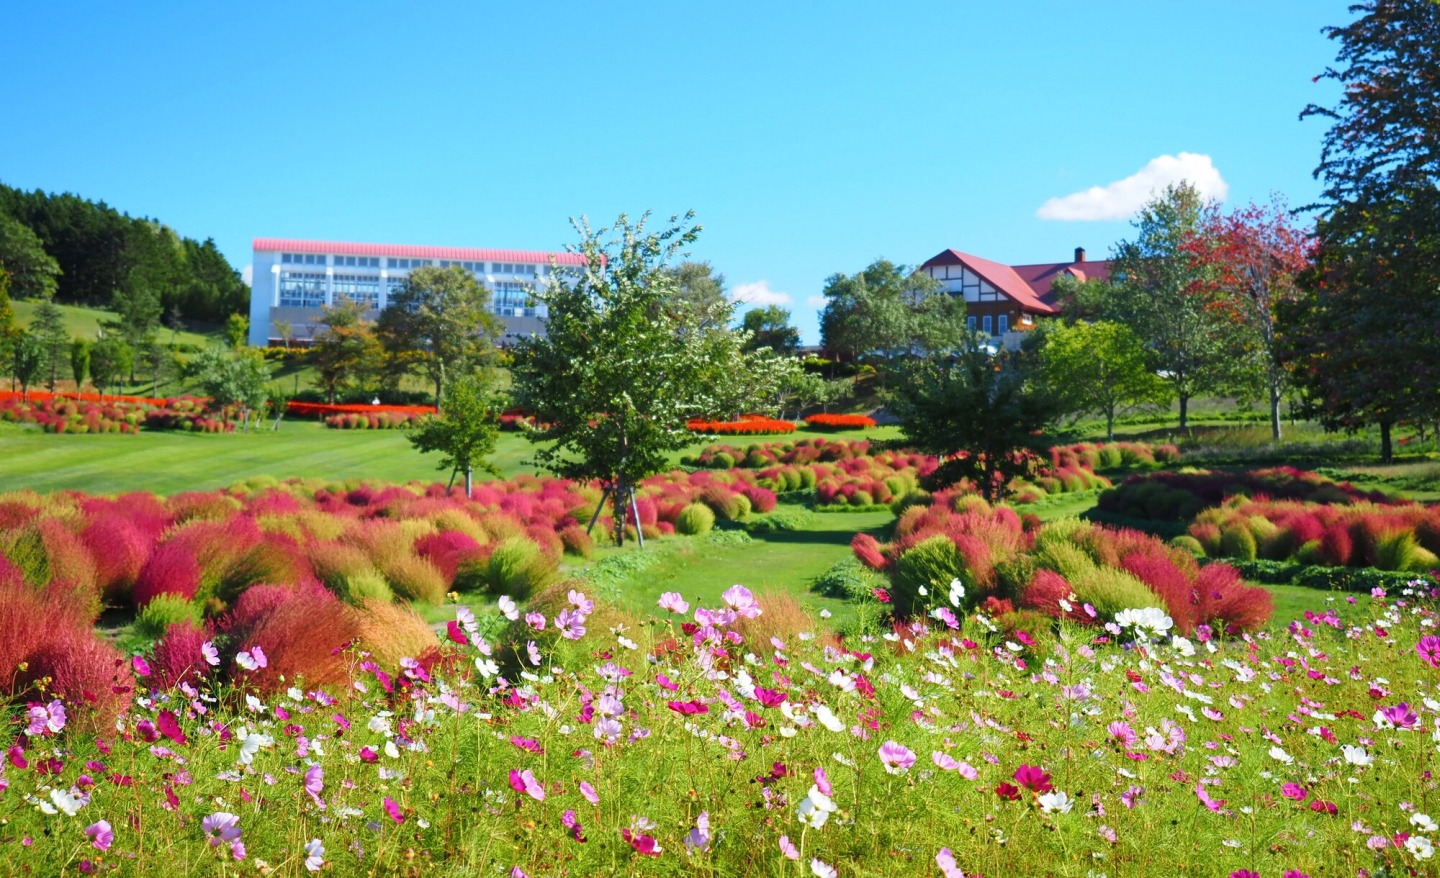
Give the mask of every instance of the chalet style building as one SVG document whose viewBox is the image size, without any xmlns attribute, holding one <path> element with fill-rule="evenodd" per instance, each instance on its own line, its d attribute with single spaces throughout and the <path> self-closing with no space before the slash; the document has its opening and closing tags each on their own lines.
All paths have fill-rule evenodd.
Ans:
<svg viewBox="0 0 1440 878">
<path fill-rule="evenodd" d="M 1073 260 L 1068 262 L 1009 266 L 951 249 L 945 250 L 923 263 L 918 269 L 936 279 L 950 295 L 963 295 L 967 305 L 967 323 L 969 328 L 991 336 L 1009 348 L 1018 347 L 1024 333 L 1034 328 L 1039 320 L 1059 314 L 1059 308 L 1053 297 L 1052 286 L 1057 277 L 1068 275 L 1080 280 L 1109 278 L 1110 261 L 1087 261 L 1084 248 L 1075 248 Z"/>
</svg>

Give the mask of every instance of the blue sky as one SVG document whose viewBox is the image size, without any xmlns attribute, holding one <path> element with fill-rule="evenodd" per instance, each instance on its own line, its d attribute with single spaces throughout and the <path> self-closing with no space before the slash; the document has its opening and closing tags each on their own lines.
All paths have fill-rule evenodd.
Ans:
<svg viewBox="0 0 1440 878">
<path fill-rule="evenodd" d="M 691 253 L 722 271 L 733 295 L 789 307 L 808 342 L 817 341 L 815 303 L 829 274 L 857 272 L 878 256 L 913 265 L 948 247 L 1012 264 L 1066 260 L 1077 245 L 1099 259 L 1131 231 L 1126 217 L 1138 198 L 1173 175 L 1202 179 L 1231 206 L 1281 193 L 1296 205 L 1313 199 L 1322 122 L 1296 118 L 1307 102 L 1334 103 L 1334 84 L 1311 82 L 1335 56 L 1320 28 L 1348 21 L 1348 0 L 1141 2 L 686 3 L 294 2 L 48 2 L 8 4 L 6 54 L 0 89 L 8 129 L 0 138 L 0 183 L 75 193 L 163 221 L 192 238 L 212 237 L 237 268 L 246 267 L 254 236 L 549 250 L 576 240 L 567 218 L 584 214 L 600 225 L 619 214 L 696 212 L 706 230 Z"/>
</svg>

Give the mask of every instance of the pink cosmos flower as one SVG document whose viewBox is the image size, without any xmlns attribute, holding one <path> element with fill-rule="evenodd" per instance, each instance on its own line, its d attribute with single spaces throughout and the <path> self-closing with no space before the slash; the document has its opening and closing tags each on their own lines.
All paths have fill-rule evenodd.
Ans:
<svg viewBox="0 0 1440 878">
<path fill-rule="evenodd" d="M 580 781 L 577 786 L 582 796 L 591 804 L 595 805 L 599 803 L 599 798 L 598 794 L 591 784 L 585 781 Z"/>
<path fill-rule="evenodd" d="M 33 737 L 48 734 L 57 734 L 66 726 L 67 716 L 63 703 L 58 700 L 52 700 L 48 705 L 36 704 L 30 704 L 27 714 L 29 721 L 26 734 Z"/>
<path fill-rule="evenodd" d="M 405 816 L 401 807 L 391 798 L 387 796 L 382 800 L 382 806 L 389 817 L 397 824 L 405 822 Z"/>
<path fill-rule="evenodd" d="M 1308 791 L 1293 782 L 1284 784 L 1282 791 L 1282 795 L 1287 798 L 1297 802 L 1304 801 L 1309 795 Z"/>
<path fill-rule="evenodd" d="M 179 725 L 177 715 L 170 710 L 160 711 L 156 718 L 155 726 L 160 734 L 180 745 L 187 744 L 187 738 Z"/>
<path fill-rule="evenodd" d="M 107 821 L 102 819 L 84 829 L 84 834 L 92 840 L 92 846 L 96 849 L 103 852 L 108 850 L 114 842 L 114 834 L 111 824 Z"/>
<path fill-rule="evenodd" d="M 894 741 L 886 741 L 879 749 L 880 758 L 887 773 L 894 774 L 904 774 L 916 763 L 916 756 L 914 752 Z"/>
<path fill-rule="evenodd" d="M 315 838 L 305 844 L 304 849 L 305 856 L 304 865 L 309 872 L 317 872 L 325 865 L 323 842 L 317 838 Z"/>
<path fill-rule="evenodd" d="M 454 643 L 461 646 L 468 645 L 470 641 L 467 635 L 457 620 L 449 620 L 447 623 L 446 635 L 449 640 Z"/>
<path fill-rule="evenodd" d="M 1208 794 L 1203 781 L 1197 784 L 1195 790 L 1197 796 L 1201 802 L 1207 809 L 1213 812 L 1220 812 L 1226 801 L 1211 798 Z"/>
<path fill-rule="evenodd" d="M 947 848 L 941 848 L 936 855 L 936 862 L 944 878 L 967 878 L 958 866 L 952 852 Z"/>
<path fill-rule="evenodd" d="M 812 874 L 818 878 L 837 878 L 837 873 L 834 868 L 817 858 L 813 858 L 810 865 Z"/>
<path fill-rule="evenodd" d="M 756 687 L 755 694 L 758 701 L 765 707 L 776 707 L 788 700 L 786 693 L 761 687 Z"/>
<path fill-rule="evenodd" d="M 247 853 L 243 840 L 237 838 L 230 843 L 230 848 L 232 859 L 238 861 L 244 860 Z"/>
<path fill-rule="evenodd" d="M 569 590 L 568 595 L 569 602 L 581 613 L 588 616 L 594 612 L 594 602 L 583 593 L 575 590 Z"/>
<path fill-rule="evenodd" d="M 657 674 L 657 684 L 662 688 L 672 692 L 678 691 L 678 685 L 672 681 L 669 677 L 664 674 Z"/>
<path fill-rule="evenodd" d="M 1383 708 L 1376 713 L 1373 720 L 1377 725 L 1385 726 L 1387 723 L 1398 729 L 1405 730 L 1413 730 L 1419 726 L 1419 718 L 1406 701 L 1393 706 Z"/>
<path fill-rule="evenodd" d="M 816 787 L 822 795 L 829 796 L 833 794 L 833 788 L 823 767 L 816 767 L 814 774 L 814 778 Z M 785 770 L 782 763 L 776 763 L 772 773 L 778 772 L 780 776 L 784 776 Z"/>
<path fill-rule="evenodd" d="M 1416 652 L 1424 662 L 1435 668 L 1440 668 L 1440 636 L 1427 635 L 1420 638 L 1416 646 Z"/>
<path fill-rule="evenodd" d="M 737 584 L 726 590 L 721 596 L 726 605 L 742 618 L 751 619 L 757 618 L 762 611 L 752 592 L 743 586 Z"/>
<path fill-rule="evenodd" d="M 1144 787 L 1132 785 L 1120 796 L 1122 803 L 1128 808 L 1133 809 L 1143 801 Z"/>
<path fill-rule="evenodd" d="M 546 618 L 542 613 L 536 612 L 530 612 L 525 615 L 525 621 L 530 628 L 537 631 L 543 631 L 546 626 Z"/>
<path fill-rule="evenodd" d="M 240 838 L 239 816 L 226 812 L 215 812 L 202 819 L 202 831 L 207 837 L 212 847 L 217 847 L 221 842 L 228 843 Z"/>
<path fill-rule="evenodd" d="M 218 666 L 220 662 L 219 653 L 212 641 L 206 641 L 201 644 L 201 652 L 206 662 L 212 666 Z"/>
<path fill-rule="evenodd" d="M 950 756 L 940 751 L 932 751 L 932 760 L 935 765 L 942 770 L 958 770 L 960 763 Z"/>
<path fill-rule="evenodd" d="M 683 839 L 688 852 L 703 851 L 709 847 L 712 839 L 708 811 L 704 811 L 697 818 L 696 825 Z"/>
<path fill-rule="evenodd" d="M 671 592 L 666 592 L 661 595 L 657 603 L 661 609 L 674 613 L 683 615 L 689 612 L 689 604 L 682 597 L 679 593 Z"/>
<path fill-rule="evenodd" d="M 1261 878 L 1260 873 L 1247 869 L 1240 869 L 1230 873 L 1229 878 Z"/>
<path fill-rule="evenodd" d="M 148 662 L 141 656 L 137 655 L 132 657 L 131 661 L 132 667 L 136 675 L 143 678 L 150 676 L 152 672 Z"/>
<path fill-rule="evenodd" d="M 532 772 L 527 769 L 518 771 L 513 769 L 509 773 L 509 783 L 516 792 L 527 794 L 538 801 L 542 801 L 546 798 L 544 790 L 538 783 Z"/>
<path fill-rule="evenodd" d="M 668 701 L 667 706 L 673 711 L 686 716 L 709 713 L 709 707 L 700 701 Z"/>
<path fill-rule="evenodd" d="M 269 661 L 261 648 L 257 646 L 250 650 L 238 653 L 236 657 L 236 663 L 245 670 L 252 671 L 267 667 Z"/>
<path fill-rule="evenodd" d="M 319 763 L 309 766 L 304 775 L 304 789 L 320 809 L 324 810 L 325 804 L 319 794 L 323 791 L 324 781 L 324 771 Z"/>
<path fill-rule="evenodd" d="M 790 840 L 787 835 L 782 835 L 778 841 L 779 848 L 784 856 L 790 860 L 798 860 L 800 856 L 799 850 Z"/>
</svg>

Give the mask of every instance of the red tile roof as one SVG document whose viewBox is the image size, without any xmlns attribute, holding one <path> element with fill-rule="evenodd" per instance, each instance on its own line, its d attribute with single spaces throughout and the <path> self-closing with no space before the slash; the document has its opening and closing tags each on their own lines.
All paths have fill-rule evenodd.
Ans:
<svg viewBox="0 0 1440 878">
<path fill-rule="evenodd" d="M 374 244 L 270 238 L 254 238 L 252 246 L 255 251 L 374 256 L 451 260 L 534 263 L 547 264 L 553 259 L 561 265 L 584 265 L 584 258 L 580 254 L 556 252 L 412 245 Z"/>
<path fill-rule="evenodd" d="M 922 264 L 921 268 L 960 264 L 965 265 L 1003 294 L 1017 302 L 1024 310 L 1043 315 L 1058 314 L 1058 308 L 1053 299 L 1051 287 L 1056 277 L 1067 271 L 1082 280 L 1089 278 L 1108 279 L 1110 263 L 1105 260 L 1009 266 L 951 249 L 944 251 Z"/>
</svg>

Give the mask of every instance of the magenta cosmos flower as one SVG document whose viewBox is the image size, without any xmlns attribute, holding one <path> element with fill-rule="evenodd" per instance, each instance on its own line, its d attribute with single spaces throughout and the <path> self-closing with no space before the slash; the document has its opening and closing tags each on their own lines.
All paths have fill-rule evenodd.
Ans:
<svg viewBox="0 0 1440 878">
<path fill-rule="evenodd" d="M 84 829 L 84 834 L 92 840 L 92 846 L 96 849 L 103 852 L 108 850 L 114 842 L 114 834 L 111 824 L 105 820 L 100 820 Z"/>
<path fill-rule="evenodd" d="M 1426 635 L 1420 639 L 1416 646 L 1416 651 L 1420 658 L 1432 667 L 1440 668 L 1440 636 Z"/>
</svg>

